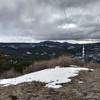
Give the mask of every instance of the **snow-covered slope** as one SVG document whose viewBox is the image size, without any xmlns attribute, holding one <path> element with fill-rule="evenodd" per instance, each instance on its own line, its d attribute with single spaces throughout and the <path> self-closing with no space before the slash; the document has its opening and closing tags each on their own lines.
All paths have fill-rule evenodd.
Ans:
<svg viewBox="0 0 100 100">
<path fill-rule="evenodd" d="M 63 67 L 65 68 L 55 67 L 57 68 L 47 69 L 46 69 L 39 71 L 24 75 L 19 77 L 7 79 L 1 79 L 0 82 L 1 87 L 3 84 L 3 86 L 16 85 L 21 83 L 28 82 L 37 81 L 44 82 L 46 83 L 46 87 L 58 88 L 62 86 L 59 84 L 64 83 L 66 83 L 71 81 L 70 77 L 73 77 L 79 74 L 77 73 L 81 70 L 88 70 L 88 68 L 73 67 Z"/>
</svg>

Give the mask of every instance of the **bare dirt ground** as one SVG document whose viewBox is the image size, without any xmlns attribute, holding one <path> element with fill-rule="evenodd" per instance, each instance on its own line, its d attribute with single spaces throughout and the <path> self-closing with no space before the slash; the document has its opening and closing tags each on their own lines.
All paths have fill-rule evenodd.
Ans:
<svg viewBox="0 0 100 100">
<path fill-rule="evenodd" d="M 100 68 L 95 68 L 94 71 L 81 71 L 79 75 L 79 76 L 74 77 L 70 83 L 64 84 L 63 83 L 63 87 L 58 89 L 53 89 L 44 87 L 45 85 L 44 83 L 34 82 L 30 83 L 26 83 L 20 84 L 16 86 L 2 87 L 0 87 L 0 100 L 100 100 Z"/>
</svg>

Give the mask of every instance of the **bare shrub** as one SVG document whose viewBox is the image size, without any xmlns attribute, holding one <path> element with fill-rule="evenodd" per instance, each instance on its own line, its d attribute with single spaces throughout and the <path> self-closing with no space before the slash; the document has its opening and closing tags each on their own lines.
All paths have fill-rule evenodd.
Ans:
<svg viewBox="0 0 100 100">
<path fill-rule="evenodd" d="M 34 63 L 25 69 L 24 69 L 23 73 L 27 73 L 35 71 L 42 70 L 47 68 L 51 68 L 57 66 L 65 67 L 69 67 L 70 65 L 74 65 L 83 66 L 83 62 L 77 59 L 70 56 L 63 56 L 65 55 L 61 56 L 57 58 L 49 60 L 39 61 Z"/>
</svg>

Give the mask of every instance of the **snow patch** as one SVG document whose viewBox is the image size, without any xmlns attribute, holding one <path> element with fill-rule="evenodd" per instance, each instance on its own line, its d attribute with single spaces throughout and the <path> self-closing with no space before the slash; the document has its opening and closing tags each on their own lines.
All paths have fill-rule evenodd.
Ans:
<svg viewBox="0 0 100 100">
<path fill-rule="evenodd" d="M 78 81 L 79 84 L 83 84 L 85 82 L 82 81 Z"/>
<path fill-rule="evenodd" d="M 16 85 L 21 83 L 28 82 L 37 81 L 44 82 L 46 83 L 46 87 L 53 88 L 59 88 L 63 85 L 60 84 L 65 83 L 67 83 L 71 81 L 70 77 L 74 77 L 74 76 L 78 75 L 79 71 L 82 70 L 89 70 L 88 68 L 84 68 L 78 67 L 74 66 L 76 67 L 63 67 L 63 68 L 58 66 L 57 67 L 49 69 L 46 69 L 39 71 L 24 75 L 19 77 L 6 79 L 1 79 L 0 81 L 0 85 L 3 86 Z"/>
</svg>

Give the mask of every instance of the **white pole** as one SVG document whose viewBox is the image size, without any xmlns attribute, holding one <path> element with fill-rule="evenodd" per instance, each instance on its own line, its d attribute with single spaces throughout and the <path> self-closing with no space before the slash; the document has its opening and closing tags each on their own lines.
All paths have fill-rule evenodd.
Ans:
<svg viewBox="0 0 100 100">
<path fill-rule="evenodd" d="M 82 52 L 82 60 L 85 61 L 85 48 L 83 43 Z"/>
</svg>

